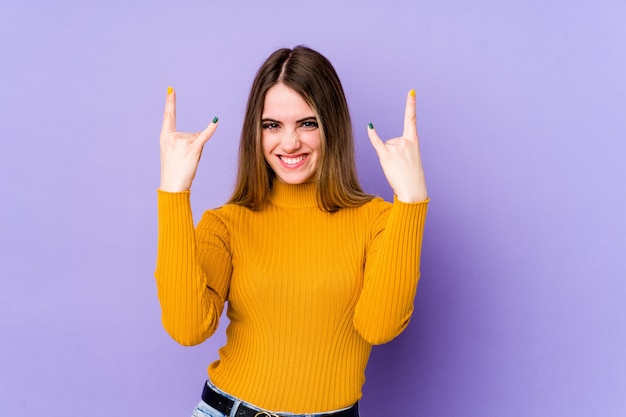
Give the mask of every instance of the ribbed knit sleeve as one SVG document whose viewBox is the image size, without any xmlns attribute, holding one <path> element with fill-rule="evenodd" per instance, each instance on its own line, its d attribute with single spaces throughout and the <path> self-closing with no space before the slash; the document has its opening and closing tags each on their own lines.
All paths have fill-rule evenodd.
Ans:
<svg viewBox="0 0 626 417">
<path fill-rule="evenodd" d="M 183 345 L 193 345 L 201 343 L 213 334 L 217 328 L 224 305 L 230 272 L 228 253 L 222 244 L 228 239 L 224 236 L 212 239 L 205 236 L 201 243 L 197 243 L 190 203 L 190 192 L 172 193 L 165 192 L 158 190 L 158 249 L 155 275 L 158 295 L 162 311 L 162 324 L 173 339 Z M 213 251 L 216 264 L 213 268 L 207 268 L 211 254 L 206 248 L 214 246 L 213 241 L 218 241 L 218 249 Z M 197 246 L 203 246 L 205 250 L 199 250 Z M 225 236 L 226 232 L 223 227 L 221 231 Z"/>
<path fill-rule="evenodd" d="M 354 326 L 364 339 L 372 344 L 380 344 L 388 342 L 400 334 L 407 326 L 414 308 L 414 299 L 420 275 L 420 259 L 423 231 L 427 210 L 428 200 L 420 203 L 404 203 L 394 198 L 394 203 L 390 211 L 381 213 L 372 231 L 372 242 L 367 253 L 363 287 L 354 314 Z"/>
</svg>

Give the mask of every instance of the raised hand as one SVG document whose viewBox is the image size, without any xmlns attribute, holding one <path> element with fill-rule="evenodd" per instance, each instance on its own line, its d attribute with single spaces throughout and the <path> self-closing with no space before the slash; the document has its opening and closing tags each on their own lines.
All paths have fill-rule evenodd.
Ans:
<svg viewBox="0 0 626 417">
<path fill-rule="evenodd" d="M 204 145 L 210 138 L 216 130 L 218 120 L 216 116 L 203 132 L 193 133 L 176 132 L 176 95 L 174 90 L 169 86 L 166 100 L 160 140 L 161 177 L 160 190 L 170 192 L 179 192 L 189 190 L 195 176 Z"/>
<path fill-rule="evenodd" d="M 424 173 L 422 165 L 416 126 L 416 106 L 415 91 L 411 90 L 407 95 L 404 122 L 403 136 L 384 141 L 380 139 L 371 123 L 368 129 L 368 136 L 378 155 L 385 175 L 398 200 L 408 203 L 427 200 L 427 193 Z"/>
</svg>

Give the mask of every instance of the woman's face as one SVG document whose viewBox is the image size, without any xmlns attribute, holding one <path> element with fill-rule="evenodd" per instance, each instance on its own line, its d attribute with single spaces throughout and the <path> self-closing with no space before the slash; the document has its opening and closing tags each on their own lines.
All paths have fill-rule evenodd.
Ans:
<svg viewBox="0 0 626 417">
<path fill-rule="evenodd" d="M 271 167 L 279 181 L 290 184 L 300 184 L 312 181 L 319 168 L 321 156 L 321 140 L 318 122 L 313 111 L 300 95 L 280 82 L 269 89 L 266 93 L 262 115 L 262 148 L 265 159 Z"/>
</svg>

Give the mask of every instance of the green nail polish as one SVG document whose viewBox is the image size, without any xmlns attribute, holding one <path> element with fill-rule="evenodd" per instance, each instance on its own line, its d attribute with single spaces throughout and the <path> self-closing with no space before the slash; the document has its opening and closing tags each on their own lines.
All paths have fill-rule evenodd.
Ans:
<svg viewBox="0 0 626 417">
<path fill-rule="evenodd" d="M 214 124 L 218 122 L 218 117 L 214 117 L 212 121 L 213 124 L 214 122 Z"/>
<path fill-rule="evenodd" d="M 369 129 L 373 129 L 373 124 L 371 123 L 368 124 Z"/>
</svg>

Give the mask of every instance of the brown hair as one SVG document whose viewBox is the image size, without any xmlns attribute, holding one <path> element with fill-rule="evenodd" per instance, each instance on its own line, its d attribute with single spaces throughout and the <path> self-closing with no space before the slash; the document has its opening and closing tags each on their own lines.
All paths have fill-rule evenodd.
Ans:
<svg viewBox="0 0 626 417">
<path fill-rule="evenodd" d="M 316 178 L 318 205 L 322 210 L 333 212 L 345 207 L 360 206 L 374 197 L 364 193 L 359 183 L 356 172 L 352 126 L 347 103 L 341 83 L 331 63 L 321 54 L 307 47 L 298 46 L 293 49 L 282 48 L 272 53 L 259 69 L 254 80 L 249 97 L 240 141 L 238 173 L 234 192 L 229 202 L 247 207 L 253 210 L 260 210 L 267 202 L 275 175 L 263 155 L 261 141 L 261 119 L 266 93 L 274 85 L 282 83 L 300 95 L 315 113 L 318 121 L 322 143 L 321 161 Z"/>
</svg>

